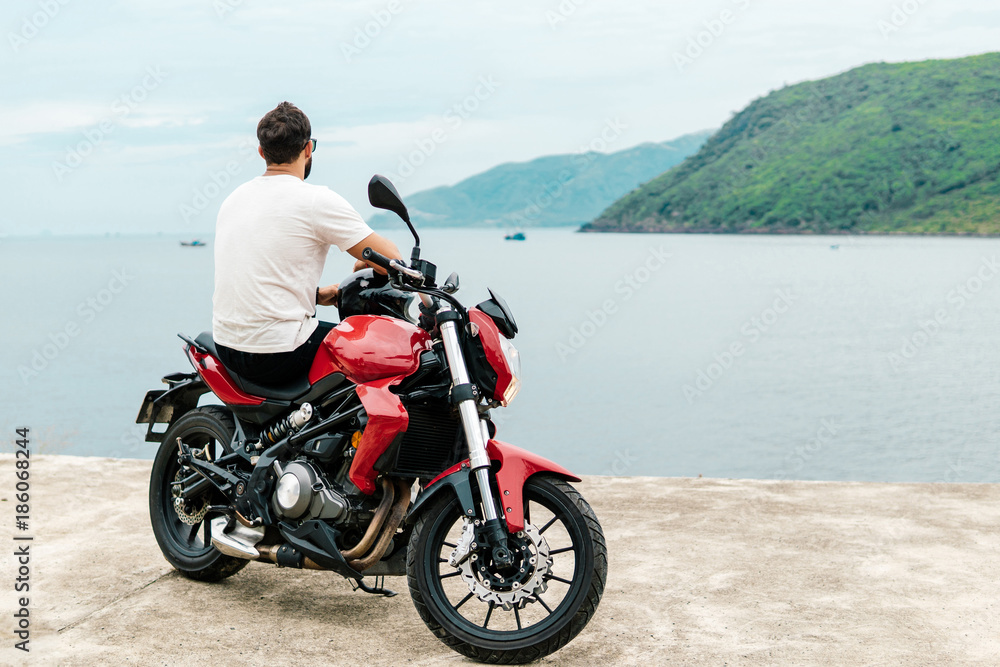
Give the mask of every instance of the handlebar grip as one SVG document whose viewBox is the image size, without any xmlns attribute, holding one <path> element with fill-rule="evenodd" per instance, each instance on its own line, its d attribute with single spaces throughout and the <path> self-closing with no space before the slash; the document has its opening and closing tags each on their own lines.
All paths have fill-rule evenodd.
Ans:
<svg viewBox="0 0 1000 667">
<path fill-rule="evenodd" d="M 390 259 L 368 247 L 366 247 L 362 252 L 362 258 L 367 261 L 377 265 L 387 271 L 390 269 Z"/>
</svg>

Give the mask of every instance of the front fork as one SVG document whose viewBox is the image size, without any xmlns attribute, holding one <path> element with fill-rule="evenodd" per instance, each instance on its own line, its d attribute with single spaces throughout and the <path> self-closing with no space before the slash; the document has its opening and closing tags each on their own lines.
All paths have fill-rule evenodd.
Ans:
<svg viewBox="0 0 1000 667">
<path fill-rule="evenodd" d="M 488 430 L 485 422 L 479 418 L 478 403 L 464 358 L 456 323 L 461 321 L 460 315 L 445 304 L 438 313 L 439 328 L 453 384 L 452 395 L 458 399 L 458 408 L 469 452 L 471 472 L 475 474 L 478 484 L 485 521 L 479 533 L 492 548 L 493 561 L 500 565 L 509 565 L 514 559 L 507 545 L 507 531 L 498 513 L 496 500 L 493 496 L 490 480 L 491 464 L 487 450 Z"/>
</svg>

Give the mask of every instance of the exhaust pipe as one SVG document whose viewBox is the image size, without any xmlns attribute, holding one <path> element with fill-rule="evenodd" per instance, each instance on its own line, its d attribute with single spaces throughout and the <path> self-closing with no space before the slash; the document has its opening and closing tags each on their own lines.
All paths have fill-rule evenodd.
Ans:
<svg viewBox="0 0 1000 667">
<path fill-rule="evenodd" d="M 257 560 L 279 564 L 279 550 L 285 545 L 272 544 L 274 545 L 264 545 L 259 548 L 260 557 Z M 302 556 L 301 562 L 291 566 L 300 567 L 304 569 L 323 570 L 329 569 L 324 567 L 307 557 Z"/>
<path fill-rule="evenodd" d="M 398 480 L 397 499 L 392 508 L 392 512 L 387 520 L 377 543 L 368 555 L 363 558 L 348 561 L 348 565 L 357 571 L 362 572 L 378 562 L 384 555 L 397 531 L 410 504 L 410 493 L 404 481 Z"/>
<path fill-rule="evenodd" d="M 365 534 L 356 546 L 348 550 L 340 552 L 347 562 L 359 558 L 369 550 L 377 537 L 392 507 L 394 500 L 394 485 L 389 479 L 382 478 L 383 498 Z"/>
<path fill-rule="evenodd" d="M 384 555 L 397 531 L 410 504 L 410 490 L 402 479 L 394 483 L 387 479 L 382 479 L 383 497 L 373 519 L 361 541 L 354 547 L 341 553 L 348 565 L 358 572 L 362 572 L 377 563 Z M 231 543 L 226 542 L 221 546 L 217 545 L 220 551 L 234 556 L 292 567 L 319 570 L 329 569 L 301 554 L 294 555 L 280 551 L 288 545 L 273 544 L 269 545 L 251 546 L 247 550 L 237 553 L 226 551 L 223 547 L 234 549 Z M 252 544 L 256 545 L 263 537 L 263 528 L 251 528 L 238 524 L 237 528 L 243 531 L 253 531 L 255 535 L 259 532 L 261 537 Z M 223 529 L 226 519 L 221 516 Z M 213 520 L 213 535 L 215 532 L 215 520 Z M 234 529 L 231 534 L 236 534 L 238 529 Z"/>
<path fill-rule="evenodd" d="M 236 522 L 229 533 L 224 532 L 229 522 L 226 516 L 220 516 L 211 520 L 210 525 L 212 537 L 212 545 L 223 554 L 247 560 L 256 560 L 260 558 L 260 551 L 254 546 L 264 538 L 264 528 L 251 528 Z"/>
</svg>

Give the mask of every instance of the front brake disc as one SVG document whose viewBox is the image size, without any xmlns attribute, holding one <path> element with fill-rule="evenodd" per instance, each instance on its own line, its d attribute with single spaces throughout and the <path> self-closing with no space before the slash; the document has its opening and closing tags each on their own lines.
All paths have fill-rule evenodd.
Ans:
<svg viewBox="0 0 1000 667">
<path fill-rule="evenodd" d="M 521 540 L 527 540 L 530 545 L 522 545 L 523 553 L 521 559 L 521 568 L 532 570 L 519 577 L 523 582 L 514 581 L 507 585 L 497 586 L 497 578 L 474 552 L 462 562 L 459 568 L 463 580 L 469 587 L 470 592 L 484 602 L 492 602 L 506 610 L 516 606 L 522 609 L 531 597 L 545 592 L 547 588 L 545 577 L 552 567 L 553 560 L 549 554 L 549 546 L 536 527 L 527 523 L 523 530 L 515 536 Z"/>
</svg>

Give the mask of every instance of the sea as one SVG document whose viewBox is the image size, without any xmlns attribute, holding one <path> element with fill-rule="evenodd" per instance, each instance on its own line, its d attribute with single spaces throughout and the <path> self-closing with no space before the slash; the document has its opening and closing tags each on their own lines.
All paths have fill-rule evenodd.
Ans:
<svg viewBox="0 0 1000 667">
<path fill-rule="evenodd" d="M 1000 471 L 1000 239 L 948 237 L 582 234 L 566 229 L 528 229 L 525 241 L 508 241 L 495 229 L 421 229 L 422 257 L 437 264 L 439 278 L 455 270 L 460 277 L 459 297 L 469 306 L 488 298 L 488 286 L 507 300 L 518 322 L 523 388 L 510 407 L 494 412 L 501 439 L 544 455 L 581 474 L 910 482 L 998 482 Z M 145 427 L 134 424 L 143 396 L 168 373 L 191 370 L 176 333 L 196 334 L 211 327 L 213 240 L 205 236 L 206 247 L 182 247 L 178 235 L 8 238 L 0 239 L 2 330 L 0 358 L 0 445 L 11 450 L 17 428 L 28 427 L 35 452 L 151 459 L 157 445 L 143 441 Z M 334 249 L 327 260 L 323 283 L 336 283 L 348 274 L 352 261 Z M 407 231 L 388 233 L 402 249 L 413 245 Z M 321 318 L 336 320 L 335 308 L 320 308 Z"/>
</svg>

